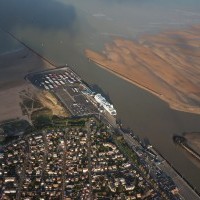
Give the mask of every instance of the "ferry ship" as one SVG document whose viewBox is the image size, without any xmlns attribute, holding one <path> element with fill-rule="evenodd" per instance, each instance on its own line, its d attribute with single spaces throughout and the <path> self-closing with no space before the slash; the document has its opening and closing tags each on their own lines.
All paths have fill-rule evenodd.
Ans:
<svg viewBox="0 0 200 200">
<path fill-rule="evenodd" d="M 98 95 L 97 93 L 94 97 L 95 99 L 100 105 L 101 106 L 110 114 L 114 116 L 118 115 L 117 114 L 116 110 L 114 109 L 113 105 L 106 101 L 106 100 L 102 95 L 98 93 Z"/>
</svg>

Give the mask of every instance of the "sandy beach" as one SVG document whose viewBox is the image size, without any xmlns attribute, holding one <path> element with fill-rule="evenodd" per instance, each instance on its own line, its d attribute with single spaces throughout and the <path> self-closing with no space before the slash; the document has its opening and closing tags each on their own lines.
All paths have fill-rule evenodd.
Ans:
<svg viewBox="0 0 200 200">
<path fill-rule="evenodd" d="M 105 49 L 101 53 L 86 49 L 85 53 L 88 58 L 93 61 L 101 67 L 153 94 L 169 104 L 171 108 L 181 111 L 200 114 L 200 76 L 199 72 L 200 68 L 200 47 L 199 49 L 200 41 L 200 37 L 198 34 L 200 31 L 200 26 L 194 26 L 189 29 L 168 31 L 154 35 L 151 35 L 138 38 L 138 40 L 132 41 L 121 38 L 115 38 L 113 42 L 105 45 Z"/>
</svg>

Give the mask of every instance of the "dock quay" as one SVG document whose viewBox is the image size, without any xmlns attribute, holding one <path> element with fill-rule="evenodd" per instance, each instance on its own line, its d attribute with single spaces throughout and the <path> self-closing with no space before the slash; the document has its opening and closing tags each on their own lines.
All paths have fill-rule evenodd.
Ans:
<svg viewBox="0 0 200 200">
<path fill-rule="evenodd" d="M 105 98 L 100 95 L 102 94 L 95 94 L 87 85 L 83 83 L 81 79 L 72 69 L 67 66 L 63 66 L 56 69 L 49 70 L 45 70 L 41 72 L 31 73 L 27 75 L 25 79 L 30 82 L 39 89 L 48 91 L 55 95 L 67 110 L 74 116 L 98 115 L 99 116 L 104 115 L 112 124 L 112 125 L 116 124 L 116 112 L 114 108 L 111 104 L 107 102 Z M 96 98 L 97 96 L 101 98 L 98 99 Z"/>
</svg>

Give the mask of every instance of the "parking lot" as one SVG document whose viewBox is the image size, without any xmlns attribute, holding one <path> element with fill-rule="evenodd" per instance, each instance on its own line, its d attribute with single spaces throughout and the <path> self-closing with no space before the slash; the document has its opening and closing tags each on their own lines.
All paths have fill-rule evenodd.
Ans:
<svg viewBox="0 0 200 200">
<path fill-rule="evenodd" d="M 51 70 L 39 73 L 31 74 L 27 77 L 30 82 L 38 88 L 44 90 L 46 90 L 53 93 L 58 97 L 62 104 L 64 104 L 72 114 L 72 115 L 76 115 L 81 116 L 91 114 L 95 114 L 99 112 L 97 107 L 87 98 L 83 91 L 84 91 L 87 86 L 84 85 L 81 81 L 80 77 L 77 76 L 72 70 L 67 67 L 66 67 L 59 69 L 55 70 Z"/>
</svg>

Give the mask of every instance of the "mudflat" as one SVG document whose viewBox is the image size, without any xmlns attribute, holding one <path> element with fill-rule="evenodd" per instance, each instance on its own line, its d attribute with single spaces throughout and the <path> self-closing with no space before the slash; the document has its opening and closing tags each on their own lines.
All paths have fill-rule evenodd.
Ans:
<svg viewBox="0 0 200 200">
<path fill-rule="evenodd" d="M 32 72 L 48 68 L 54 68 L 51 65 L 43 60 L 38 56 L 25 48 L 21 48 L 12 52 L 5 53 L 0 55 L 0 122 L 6 120 L 10 119 L 23 118 L 27 117 L 23 115 L 20 105 L 21 100 L 19 96 L 20 91 L 30 88 L 33 90 L 35 89 L 29 84 L 28 84 L 24 78 L 26 74 Z"/>
<path fill-rule="evenodd" d="M 158 97 L 168 103 L 171 108 L 182 111 L 200 114 L 200 26 L 195 25 L 181 30 L 171 30 L 152 35 L 148 35 L 137 38 L 139 39 L 133 41 L 121 38 L 115 38 L 112 43 L 105 44 L 105 48 L 101 53 L 88 49 L 86 49 L 85 53 L 88 58 L 93 61 L 101 67 L 150 92 Z"/>
<path fill-rule="evenodd" d="M 36 71 L 47 68 L 52 68 L 49 63 L 47 63 L 38 56 L 27 49 L 26 48 L 22 48 L 12 52 L 3 54 L 0 55 L 0 90 L 18 86 L 23 84 L 27 82 L 24 79 L 25 75 L 28 73 Z"/>
</svg>

